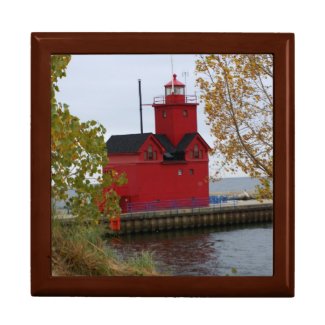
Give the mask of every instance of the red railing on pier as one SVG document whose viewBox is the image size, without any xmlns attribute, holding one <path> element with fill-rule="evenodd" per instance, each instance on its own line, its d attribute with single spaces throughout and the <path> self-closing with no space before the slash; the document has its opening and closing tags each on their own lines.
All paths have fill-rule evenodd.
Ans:
<svg viewBox="0 0 325 325">
<path fill-rule="evenodd" d="M 227 203 L 229 199 L 234 199 L 226 196 L 211 196 L 207 198 L 193 198 L 174 200 L 155 201 L 145 202 L 138 202 L 128 203 L 126 206 L 126 211 L 122 211 L 128 213 L 146 211 L 171 210 L 175 209 L 190 208 L 206 207 L 212 204 L 218 204 Z"/>
</svg>

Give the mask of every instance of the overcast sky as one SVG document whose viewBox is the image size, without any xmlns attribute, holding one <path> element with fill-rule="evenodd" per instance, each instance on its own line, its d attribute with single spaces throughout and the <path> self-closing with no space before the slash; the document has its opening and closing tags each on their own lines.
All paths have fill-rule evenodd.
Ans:
<svg viewBox="0 0 325 325">
<path fill-rule="evenodd" d="M 106 141 L 111 135 L 140 133 L 138 79 L 142 79 L 142 104 L 152 104 L 154 96 L 164 95 L 164 85 L 172 78 L 171 55 L 73 55 L 67 70 L 67 77 L 60 80 L 59 85 L 60 91 L 57 95 L 58 101 L 68 104 L 72 114 L 76 115 L 83 121 L 94 119 L 104 125 L 107 130 Z M 189 73 L 186 78 L 187 94 L 199 94 L 199 90 L 195 85 L 195 76 L 194 72 L 196 55 L 172 55 L 173 70 L 179 80 L 185 83 L 184 72 Z M 209 128 L 205 123 L 203 104 L 200 104 L 197 111 L 198 123 L 198 131 L 211 147 L 214 139 L 210 136 Z M 153 107 L 149 106 L 143 106 L 143 118 L 144 132 L 155 132 Z M 213 170 L 214 159 L 210 157 L 210 175 Z M 235 175 L 225 173 L 224 176 L 245 176 L 242 172 Z"/>
</svg>

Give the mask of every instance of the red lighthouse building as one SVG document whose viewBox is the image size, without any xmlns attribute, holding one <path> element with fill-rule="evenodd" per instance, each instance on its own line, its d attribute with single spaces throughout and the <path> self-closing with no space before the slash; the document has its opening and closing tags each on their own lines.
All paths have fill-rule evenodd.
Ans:
<svg viewBox="0 0 325 325">
<path fill-rule="evenodd" d="M 114 169 L 118 172 L 126 172 L 128 183 L 116 189 L 121 198 L 120 204 L 123 212 L 179 207 L 205 206 L 209 204 L 208 161 L 208 154 L 209 146 L 197 131 L 197 107 L 196 96 L 185 95 L 185 85 L 176 79 L 175 73 L 172 80 L 165 85 L 165 95 L 154 99 L 153 107 L 155 112 L 155 133 L 148 133 L 117 135 L 112 135 L 106 143 L 109 163 L 105 170 Z"/>
</svg>

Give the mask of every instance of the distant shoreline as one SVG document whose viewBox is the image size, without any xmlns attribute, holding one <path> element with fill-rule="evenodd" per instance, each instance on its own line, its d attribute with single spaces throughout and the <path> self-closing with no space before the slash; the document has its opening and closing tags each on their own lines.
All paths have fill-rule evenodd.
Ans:
<svg viewBox="0 0 325 325">
<path fill-rule="evenodd" d="M 223 191 L 209 192 L 210 197 L 211 196 L 215 195 L 217 196 L 221 195 L 232 196 L 238 196 L 242 195 L 246 192 L 249 196 L 255 196 L 253 195 L 257 192 L 255 190 L 253 191 Z"/>
<path fill-rule="evenodd" d="M 255 178 L 247 177 L 226 177 L 228 178 L 223 178 L 217 181 L 209 181 L 209 191 L 210 195 L 240 195 L 246 192 L 252 196 L 256 191 L 256 186 L 260 184 L 259 180 Z"/>
</svg>

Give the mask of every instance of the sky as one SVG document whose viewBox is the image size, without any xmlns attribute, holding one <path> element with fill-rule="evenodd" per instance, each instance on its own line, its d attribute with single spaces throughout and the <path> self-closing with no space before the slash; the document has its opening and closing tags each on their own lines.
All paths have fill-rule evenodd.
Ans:
<svg viewBox="0 0 325 325">
<path fill-rule="evenodd" d="M 67 76 L 59 81 L 60 91 L 57 95 L 57 101 L 68 104 L 71 113 L 79 117 L 82 121 L 95 120 L 103 125 L 107 129 L 106 140 L 112 135 L 140 133 L 138 79 L 141 79 L 142 87 L 142 103 L 152 105 L 154 96 L 164 95 L 164 85 L 172 79 L 172 71 L 177 74 L 177 79 L 185 83 L 184 73 L 187 72 L 186 81 L 186 94 L 191 95 L 199 95 L 199 89 L 195 85 L 195 65 L 196 55 L 148 55 L 73 55 L 67 69 Z M 199 104 L 197 109 L 198 131 L 211 147 L 214 140 L 205 121 L 204 108 L 203 104 Z M 143 106 L 143 126 L 144 132 L 155 132 L 154 113 L 152 106 Z M 210 175 L 214 174 L 216 162 L 214 158 L 210 156 Z M 235 174 L 223 174 L 222 177 L 247 176 L 240 171 Z"/>
</svg>

